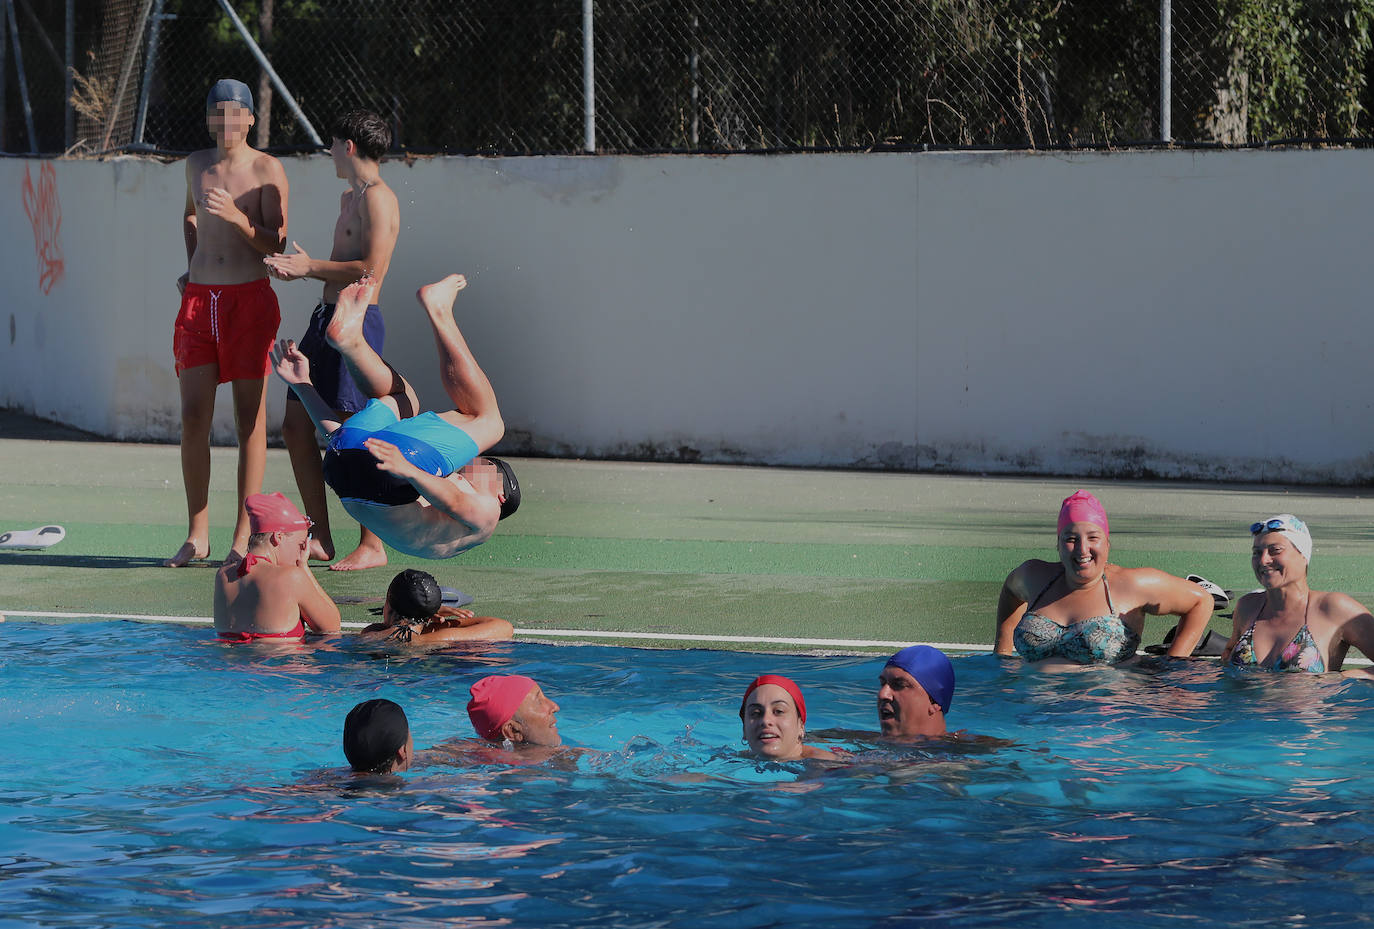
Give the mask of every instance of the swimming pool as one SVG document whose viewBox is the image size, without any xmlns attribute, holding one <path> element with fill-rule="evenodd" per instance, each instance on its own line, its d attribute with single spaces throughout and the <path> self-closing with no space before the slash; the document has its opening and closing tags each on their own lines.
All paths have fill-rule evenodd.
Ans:
<svg viewBox="0 0 1374 929">
<path fill-rule="evenodd" d="M 303 653 L 274 654 L 214 644 L 206 630 L 112 622 L 56 625 L 11 621 L 0 625 L 0 733 L 0 926 L 636 926 L 1015 926 L 1361 924 L 1374 884 L 1374 788 L 1363 767 L 1374 738 L 1374 687 L 1333 678 L 1225 673 L 1214 665 L 1042 674 L 985 655 L 959 659 L 953 723 L 1015 744 L 975 752 L 872 750 L 846 769 L 762 768 L 733 756 L 741 737 L 735 712 L 744 685 L 762 670 L 790 674 L 805 687 L 811 728 L 871 728 L 877 659 L 508 644 L 481 651 L 388 657 L 349 641 Z M 464 710 L 469 683 L 491 672 L 533 675 L 558 702 L 565 741 L 603 751 L 565 767 L 424 767 L 392 786 L 346 778 L 338 735 L 348 707 L 376 695 L 406 706 L 418 748 L 470 731 Z"/>
</svg>

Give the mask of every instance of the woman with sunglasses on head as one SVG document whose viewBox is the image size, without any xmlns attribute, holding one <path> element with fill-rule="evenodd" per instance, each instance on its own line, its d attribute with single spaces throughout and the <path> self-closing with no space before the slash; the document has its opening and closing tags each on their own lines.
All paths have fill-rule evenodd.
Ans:
<svg viewBox="0 0 1374 929">
<path fill-rule="evenodd" d="M 1251 566 L 1262 589 L 1242 596 L 1234 612 L 1233 630 L 1222 659 L 1224 663 L 1267 670 L 1318 673 L 1339 671 L 1351 645 L 1367 657 L 1374 657 L 1374 617 L 1364 606 L 1346 594 L 1313 590 L 1308 585 L 1308 568 L 1312 554 L 1312 538 L 1304 522 L 1291 514 L 1281 514 L 1250 526 L 1252 538 Z M 1345 670 L 1347 676 L 1374 677 L 1369 669 Z"/>
<path fill-rule="evenodd" d="M 1108 521 L 1102 504 L 1091 494 L 1080 490 L 1063 500 L 1058 519 L 1058 561 L 1026 560 L 1007 577 L 999 599 L 995 640 L 996 654 L 1044 664 L 1116 664 L 1133 658 L 1140 643 L 1146 614 L 1180 616 L 1178 631 L 1167 654 L 1188 657 L 1205 631 L 1213 609 L 1213 597 L 1197 584 L 1152 568 L 1127 568 L 1109 563 L 1110 542 Z"/>
</svg>

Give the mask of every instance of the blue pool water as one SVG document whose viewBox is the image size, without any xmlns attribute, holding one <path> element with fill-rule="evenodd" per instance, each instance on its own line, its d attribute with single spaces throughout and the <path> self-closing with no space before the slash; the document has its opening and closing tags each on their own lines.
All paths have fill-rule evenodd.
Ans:
<svg viewBox="0 0 1374 929">
<path fill-rule="evenodd" d="M 1374 787 L 1366 760 L 1374 743 L 1374 685 L 1302 676 L 1227 673 L 1211 664 L 1047 675 L 984 656 L 957 659 L 956 724 L 1013 743 L 965 750 L 869 750 L 845 769 L 763 768 L 736 757 L 740 690 L 758 672 L 790 674 L 805 687 L 812 729 L 873 727 L 872 693 L 880 660 L 513 644 L 476 652 L 387 657 L 350 642 L 290 655 L 215 645 L 205 630 L 117 623 L 56 625 L 0 623 L 0 926 L 512 926 L 1197 926 L 1362 925 L 1374 890 Z M 427 766 L 388 786 L 345 776 L 338 736 L 344 714 L 358 700 L 384 695 L 406 706 L 419 747 L 470 733 L 464 710 L 469 683 L 491 672 L 530 674 L 560 703 L 565 740 L 597 751 L 563 767 Z"/>
</svg>

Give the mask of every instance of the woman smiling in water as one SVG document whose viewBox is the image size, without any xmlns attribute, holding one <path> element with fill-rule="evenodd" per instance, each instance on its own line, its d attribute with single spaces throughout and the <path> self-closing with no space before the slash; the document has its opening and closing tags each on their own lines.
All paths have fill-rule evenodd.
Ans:
<svg viewBox="0 0 1374 929">
<path fill-rule="evenodd" d="M 810 759 L 838 760 L 839 756 L 832 752 L 804 744 L 806 713 L 806 705 L 799 687 L 788 678 L 778 675 L 766 674 L 755 679 L 746 690 L 739 712 L 743 728 L 743 736 L 753 754 L 762 758 L 775 761 Z"/>
<path fill-rule="evenodd" d="M 1374 616 L 1362 605 L 1347 594 L 1310 590 L 1306 578 L 1312 552 L 1312 538 L 1304 522 L 1290 514 L 1282 514 L 1253 524 L 1251 566 L 1262 588 L 1241 598 L 1235 610 L 1232 634 L 1222 658 L 1225 663 L 1268 670 L 1319 673 L 1339 670 L 1351 644 L 1367 657 L 1374 653 Z M 1374 677 L 1369 668 L 1344 671 L 1346 676 Z"/>
<path fill-rule="evenodd" d="M 1006 578 L 998 604 L 995 644 L 997 655 L 1019 655 L 1028 661 L 1079 664 L 1115 664 L 1134 657 L 1143 632 L 1145 615 L 1176 615 L 1182 619 L 1168 654 L 1188 657 L 1205 630 L 1213 608 L 1213 598 L 1197 584 L 1151 568 L 1127 568 L 1109 563 L 1110 542 L 1108 521 L 1103 506 L 1092 494 L 1080 490 L 1063 500 L 1058 520 L 1058 563 L 1032 559 L 1022 563 Z"/>
</svg>

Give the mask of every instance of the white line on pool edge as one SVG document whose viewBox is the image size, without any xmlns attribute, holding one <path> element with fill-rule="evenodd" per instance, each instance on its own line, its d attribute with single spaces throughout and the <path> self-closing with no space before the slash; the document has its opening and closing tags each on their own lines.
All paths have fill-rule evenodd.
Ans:
<svg viewBox="0 0 1374 929">
<path fill-rule="evenodd" d="M 914 643 L 908 642 L 872 640 L 818 639 L 691 634 L 681 634 L 555 629 L 515 629 L 518 638 L 582 638 L 775 644 L 797 646 L 843 648 L 901 648 Z M 0 618 L 10 615 L 38 618 L 73 619 L 107 619 L 202 626 L 213 625 L 213 619 L 203 617 L 94 613 L 47 612 L 22 610 L 0 611 Z M 990 651 L 986 643 L 926 643 L 944 651 L 963 653 L 984 653 Z M 1370 666 L 1374 661 L 1349 656 L 1344 663 L 1357 666 Z M 342 622 L 343 629 L 359 630 L 368 624 L 356 622 Z"/>
<path fill-rule="evenodd" d="M 793 638 L 779 637 L 583 630 L 571 629 L 515 629 L 518 638 L 593 638 L 639 640 L 774 644 L 805 647 L 880 648 L 901 648 L 913 643 L 902 641 Z M 22 610 L 0 611 L 0 615 L 61 619 L 107 619 L 202 626 L 213 625 L 213 620 L 205 617 L 134 614 L 52 612 Z M 943 650 L 959 652 L 986 652 L 989 646 L 983 644 L 956 643 L 928 643 Z M 343 622 L 344 629 L 360 629 L 368 624 L 356 622 Z"/>
</svg>

